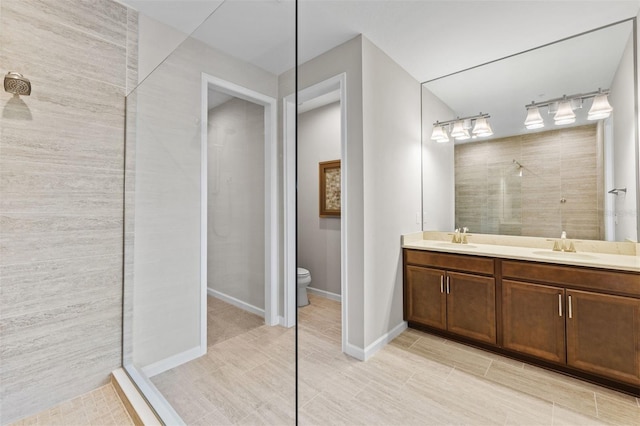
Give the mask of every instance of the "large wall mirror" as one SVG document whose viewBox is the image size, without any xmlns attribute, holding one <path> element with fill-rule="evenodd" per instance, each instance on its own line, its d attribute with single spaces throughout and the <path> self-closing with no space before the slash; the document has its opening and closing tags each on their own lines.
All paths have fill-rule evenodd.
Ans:
<svg viewBox="0 0 640 426">
<path fill-rule="evenodd" d="M 456 227 L 467 227 L 475 233 L 550 237 L 558 237 L 565 230 L 570 238 L 617 241 L 638 241 L 638 165 L 636 33 L 636 20 L 629 19 L 498 60 L 425 82 L 422 86 L 423 122 L 424 230 L 450 230 Z M 612 113 L 594 114 L 595 109 L 606 98 L 612 109 Z M 476 131 L 485 121 L 489 124 L 491 131 Z M 568 119 L 560 119 L 567 106 Z"/>
</svg>

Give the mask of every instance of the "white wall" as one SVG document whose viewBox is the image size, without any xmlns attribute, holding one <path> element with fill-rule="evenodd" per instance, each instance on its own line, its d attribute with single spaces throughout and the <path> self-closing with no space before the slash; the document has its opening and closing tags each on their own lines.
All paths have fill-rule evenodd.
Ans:
<svg viewBox="0 0 640 426">
<path fill-rule="evenodd" d="M 345 72 L 347 80 L 346 87 L 347 138 L 345 154 L 342 158 L 343 178 L 346 182 L 346 228 L 342 230 L 347 239 L 347 264 L 341 266 L 346 269 L 347 283 L 347 303 L 348 321 L 346 352 L 361 358 L 367 358 L 383 345 L 390 332 L 397 332 L 403 328 L 402 271 L 400 240 L 401 234 L 419 231 L 421 226 L 415 215 L 421 210 L 420 147 L 420 84 L 363 36 L 357 37 L 298 67 L 298 88 L 302 89 Z M 291 78 L 280 78 L 281 95 L 292 92 Z"/>
<path fill-rule="evenodd" d="M 277 94 L 277 77 L 263 70 L 226 55 L 190 38 L 184 42 L 138 87 L 130 101 L 136 106 L 135 201 L 135 235 L 133 276 L 127 273 L 126 287 L 132 287 L 134 302 L 132 340 L 133 361 L 139 368 L 200 347 L 201 322 L 200 247 L 200 198 L 201 140 L 200 129 L 201 107 L 201 72 L 206 73 L 272 97 Z"/>
<path fill-rule="evenodd" d="M 365 357 L 376 351 L 375 343 L 403 325 L 403 274 L 400 235 L 421 230 L 421 225 L 415 215 L 421 210 L 420 111 L 420 84 L 388 56 L 367 39 L 362 36 L 363 106 L 364 252 Z"/>
<path fill-rule="evenodd" d="M 297 249 L 298 266 L 310 269 L 312 280 L 311 287 L 336 294 L 341 294 L 341 244 L 340 217 L 319 218 L 319 180 L 318 163 L 324 161 L 339 160 L 341 155 L 340 126 L 340 103 L 336 102 L 298 115 L 297 161 L 298 165 L 297 221 L 298 236 Z"/>
<path fill-rule="evenodd" d="M 454 118 L 454 113 L 450 108 L 426 88 L 422 87 L 422 156 L 423 226 L 423 230 L 432 230 L 447 231 L 455 229 L 455 187 L 454 146 L 453 139 L 447 143 L 438 143 L 430 139 L 433 128 L 433 124 L 437 121 L 446 121 Z"/>
<path fill-rule="evenodd" d="M 636 167 L 637 163 L 636 130 L 634 121 L 636 117 L 635 111 L 633 63 L 633 37 L 630 37 L 612 84 L 609 99 L 613 109 L 612 117 L 613 125 L 613 177 L 612 188 L 605 187 L 605 197 L 614 197 L 614 213 L 616 218 L 615 233 L 615 240 L 620 241 L 627 239 L 637 241 L 637 201 L 636 197 L 637 185 Z M 606 192 L 614 188 L 622 188 L 627 187 L 627 192 L 615 196 Z"/>
<path fill-rule="evenodd" d="M 156 67 L 162 63 L 188 36 L 175 28 L 151 18 L 144 14 L 140 13 L 138 18 L 139 34 L 139 62 L 138 83 L 142 82 Z"/>
<path fill-rule="evenodd" d="M 265 196 L 264 189 L 265 145 L 264 107 L 238 98 L 233 99 L 210 110 L 208 116 L 208 274 L 208 287 L 259 309 L 265 309 L 265 259 L 264 246 L 260 236 L 264 236 Z"/>
</svg>

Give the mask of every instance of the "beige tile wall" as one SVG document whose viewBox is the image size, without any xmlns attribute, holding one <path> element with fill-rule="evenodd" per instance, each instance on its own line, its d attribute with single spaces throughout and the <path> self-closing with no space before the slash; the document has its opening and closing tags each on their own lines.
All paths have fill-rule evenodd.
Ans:
<svg viewBox="0 0 640 426">
<path fill-rule="evenodd" d="M 466 226 L 473 232 L 491 234 L 516 235 L 543 237 L 559 237 L 563 230 L 572 238 L 599 240 L 604 237 L 602 209 L 603 199 L 602 148 L 597 124 L 548 131 L 487 141 L 456 145 L 455 150 L 456 227 Z M 523 165 L 521 178 L 513 159 Z"/>
<path fill-rule="evenodd" d="M 124 98 L 126 91 L 137 79 L 137 13 L 111 0 L 3 0 L 0 4 L 0 72 L 15 71 L 23 73 L 33 84 L 32 96 L 18 99 L 3 91 L 0 95 L 2 114 L 0 133 L 0 422 L 4 424 L 37 412 L 108 383 L 109 372 L 121 364 L 123 163 L 124 159 Z"/>
</svg>

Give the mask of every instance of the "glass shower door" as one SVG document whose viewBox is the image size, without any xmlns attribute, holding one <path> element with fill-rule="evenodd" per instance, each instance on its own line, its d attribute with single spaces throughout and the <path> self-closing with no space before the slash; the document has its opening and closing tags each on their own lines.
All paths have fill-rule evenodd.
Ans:
<svg viewBox="0 0 640 426">
<path fill-rule="evenodd" d="M 279 224 L 282 220 L 278 129 L 281 119 L 278 106 L 282 85 L 295 79 L 294 56 L 295 3 L 291 1 L 225 1 L 187 38 L 184 39 L 127 98 L 127 113 L 125 229 L 125 296 L 123 365 L 165 423 L 187 423 L 226 424 L 267 417 L 280 424 L 295 423 L 295 330 L 280 325 L 283 314 L 282 261 L 279 250 L 283 240 Z M 169 36 L 175 30 L 151 20 L 141 29 Z M 151 38 L 141 33 L 141 43 Z"/>
</svg>

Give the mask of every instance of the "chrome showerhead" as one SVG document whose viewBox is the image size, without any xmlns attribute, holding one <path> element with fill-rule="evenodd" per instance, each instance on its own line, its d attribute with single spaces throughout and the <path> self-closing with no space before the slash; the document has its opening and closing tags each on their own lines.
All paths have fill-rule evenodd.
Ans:
<svg viewBox="0 0 640 426">
<path fill-rule="evenodd" d="M 23 95 L 28 96 L 31 92 L 31 85 L 30 81 L 21 74 L 16 72 L 8 72 L 4 78 L 4 87 L 5 91 L 11 93 L 15 95 Z"/>
</svg>

